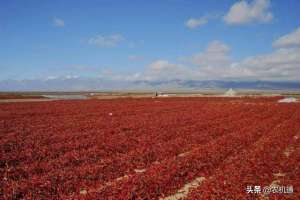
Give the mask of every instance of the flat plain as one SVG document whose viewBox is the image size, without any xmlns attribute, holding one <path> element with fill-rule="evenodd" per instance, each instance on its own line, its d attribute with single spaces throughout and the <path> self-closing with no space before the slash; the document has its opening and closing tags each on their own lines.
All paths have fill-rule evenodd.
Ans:
<svg viewBox="0 0 300 200">
<path fill-rule="evenodd" d="M 24 102 L 0 104 L 0 173 L 1 183 L 0 198 L 11 199 L 170 199 L 300 199 L 300 103 L 278 103 L 278 97 L 172 97 L 170 98 L 137 98 L 73 100 L 65 100 L 42 102 Z M 247 190 L 255 186 L 266 187 L 276 185 L 294 189 L 278 194 L 255 193 Z"/>
</svg>

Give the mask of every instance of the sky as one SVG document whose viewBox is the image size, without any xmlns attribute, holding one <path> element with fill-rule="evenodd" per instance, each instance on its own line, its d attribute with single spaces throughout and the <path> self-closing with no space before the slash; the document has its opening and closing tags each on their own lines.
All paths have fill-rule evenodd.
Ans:
<svg viewBox="0 0 300 200">
<path fill-rule="evenodd" d="M 135 81 L 144 80 L 150 81 L 179 79 L 184 80 L 250 80 L 283 81 L 300 81 L 300 0 L 246 0 L 242 1 L 226 0 L 210 0 L 206 1 L 190 0 L 133 0 L 129 1 L 105 0 L 63 0 L 1 0 L 0 5 L 0 81 L 7 80 L 46 80 L 75 78 Z"/>
</svg>

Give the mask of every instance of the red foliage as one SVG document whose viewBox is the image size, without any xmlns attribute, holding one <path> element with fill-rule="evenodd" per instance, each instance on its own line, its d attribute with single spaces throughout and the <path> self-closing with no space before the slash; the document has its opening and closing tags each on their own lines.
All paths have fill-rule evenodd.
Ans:
<svg viewBox="0 0 300 200">
<path fill-rule="evenodd" d="M 251 199 L 259 197 L 245 192 L 246 185 L 255 185 L 268 186 L 274 179 L 274 173 L 283 172 L 286 176 L 280 179 L 282 185 L 294 185 L 294 195 L 281 195 L 269 197 L 297 199 L 299 184 L 300 140 L 294 138 L 300 137 L 300 104 L 278 104 L 276 98 L 198 98 L 132 99 L 36 102 L 0 104 L 0 173 L 1 183 L 0 198 L 13 199 L 76 199 L 80 198 L 97 199 L 156 199 L 173 194 L 185 184 L 200 176 L 204 176 L 207 180 L 201 186 L 189 193 L 188 199 Z M 293 148 L 288 157 L 283 153 L 286 148 Z"/>
</svg>

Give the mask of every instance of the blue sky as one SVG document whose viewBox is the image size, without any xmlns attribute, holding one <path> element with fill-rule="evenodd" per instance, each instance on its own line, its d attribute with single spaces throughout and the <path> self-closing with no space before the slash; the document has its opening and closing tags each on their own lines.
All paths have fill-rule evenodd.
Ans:
<svg viewBox="0 0 300 200">
<path fill-rule="evenodd" d="M 30 79 L 48 79 L 62 77 L 77 77 L 134 80 L 201 79 L 244 79 L 267 80 L 300 80 L 300 60 L 299 56 L 300 38 L 300 1 L 296 0 L 274 1 L 262 0 L 240 1 L 226 0 L 222 1 L 218 0 L 201 1 L 195 0 L 155 0 L 151 1 L 141 0 L 124 1 L 104 0 L 77 1 L 65 0 L 42 1 L 38 0 L 10 0 L 0 2 L 0 80 L 13 79 L 17 80 Z M 285 60 L 285 55 L 292 55 L 289 59 Z"/>
</svg>

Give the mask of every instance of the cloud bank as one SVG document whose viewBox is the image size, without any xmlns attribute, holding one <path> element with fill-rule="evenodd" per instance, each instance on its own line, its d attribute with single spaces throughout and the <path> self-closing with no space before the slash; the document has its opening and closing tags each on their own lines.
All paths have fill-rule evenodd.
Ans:
<svg viewBox="0 0 300 200">
<path fill-rule="evenodd" d="M 173 63 L 170 61 L 163 59 L 159 59 L 154 61 L 145 67 L 145 71 L 137 78 L 148 80 L 168 80 L 172 79 L 193 80 L 257 80 L 280 81 L 284 80 L 293 81 L 300 81 L 300 40 L 299 33 L 300 27 L 298 29 L 279 38 L 273 42 L 273 51 L 269 53 L 261 55 L 247 57 L 240 60 L 233 60 L 230 55 L 231 49 L 227 44 L 217 40 L 210 42 L 204 50 L 194 54 L 185 58 L 185 63 Z"/>
<path fill-rule="evenodd" d="M 188 20 L 187 20 L 185 24 L 188 28 L 193 29 L 204 25 L 208 23 L 208 18 L 206 17 L 202 17 L 197 19 L 195 18 L 191 18 Z"/>
<path fill-rule="evenodd" d="M 278 48 L 287 48 L 296 47 L 300 47 L 300 26 L 299 28 L 292 32 L 279 38 L 275 41 L 273 43 L 273 47 Z"/>
<path fill-rule="evenodd" d="M 227 24 L 232 25 L 240 25 L 247 24 L 255 22 L 259 22 L 264 23 L 271 21 L 273 19 L 273 15 L 269 10 L 270 5 L 270 1 L 268 0 L 255 0 L 249 4 L 246 0 L 242 0 L 232 5 L 228 12 L 223 18 L 223 19 Z"/>
</svg>

